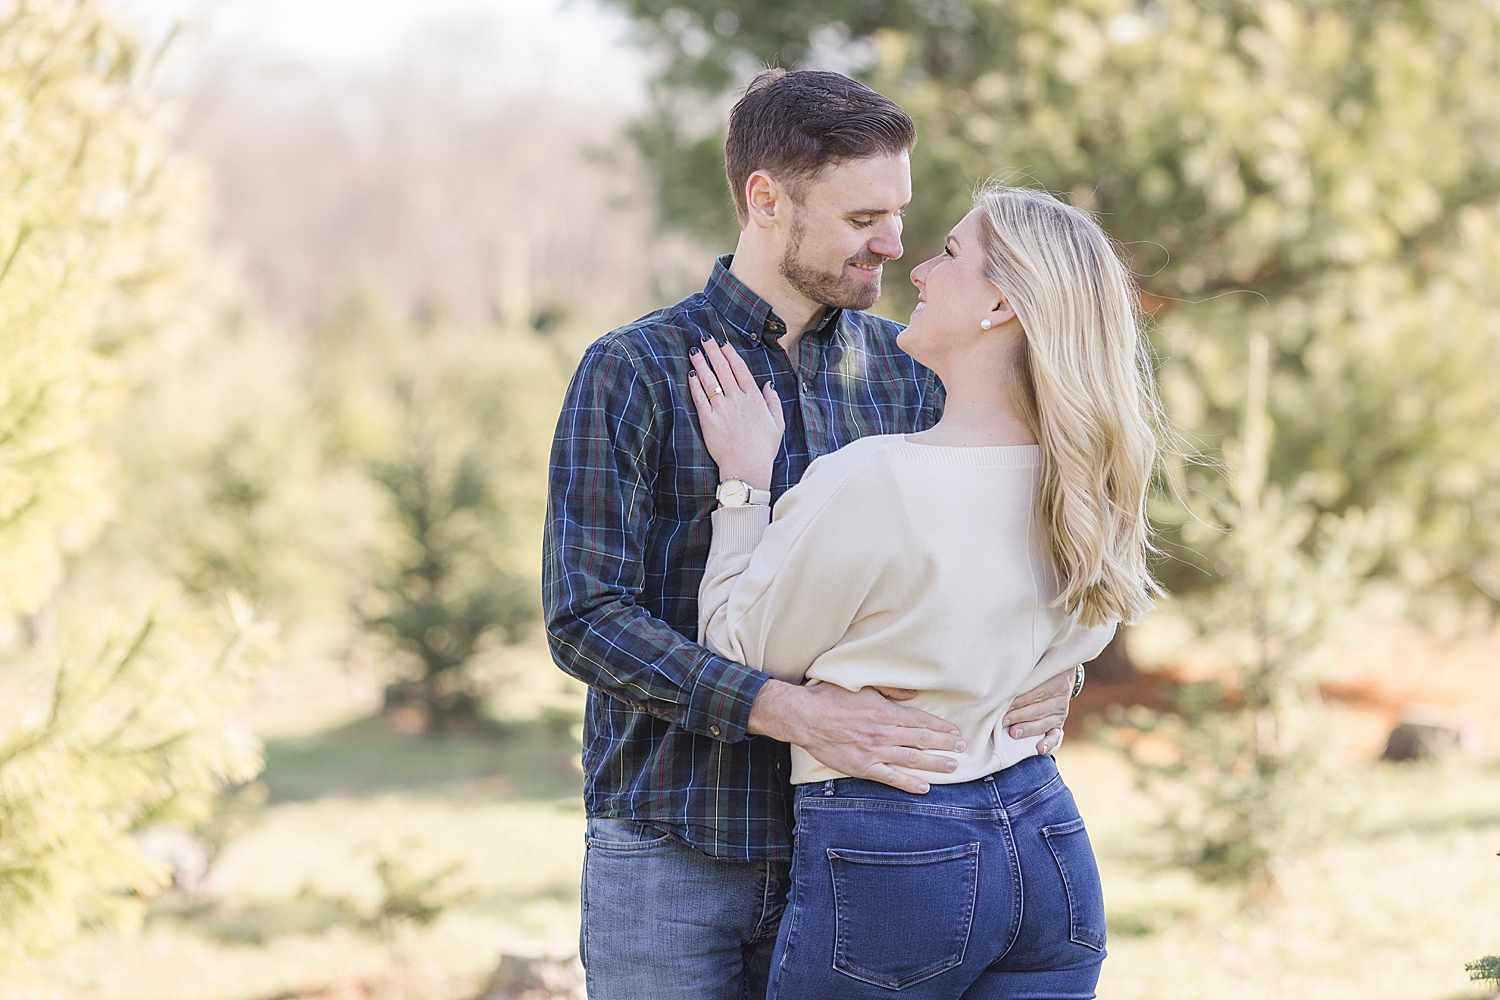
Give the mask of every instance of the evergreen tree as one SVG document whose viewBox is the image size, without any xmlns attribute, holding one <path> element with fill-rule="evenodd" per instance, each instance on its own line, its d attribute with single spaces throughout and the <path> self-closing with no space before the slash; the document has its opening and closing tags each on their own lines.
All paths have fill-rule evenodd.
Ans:
<svg viewBox="0 0 1500 1000">
<path fill-rule="evenodd" d="M 94 538 L 111 507 L 108 458 L 99 431 L 118 410 L 123 395 L 122 360 L 170 317 L 182 275 L 197 262 L 192 252 L 202 202 L 198 175 L 170 150 L 157 110 L 144 91 L 151 56 L 106 17 L 96 2 L 41 1 L 6 5 L 0 23 L 0 331 L 0 553 L 0 610 L 31 614 L 47 600 L 63 576 L 64 556 Z"/>
<path fill-rule="evenodd" d="M 100 636 L 69 640 L 46 664 L 51 702 L 0 740 L 0 983 L 26 975 L 28 959 L 65 941 L 81 923 L 127 925 L 140 919 L 145 898 L 171 883 L 171 872 L 144 857 L 130 834 L 147 826 L 170 825 L 189 828 L 207 816 L 221 786 L 251 780 L 261 769 L 260 743 L 249 732 L 222 724 L 225 710 L 245 700 L 253 673 L 267 655 L 273 630 L 255 619 L 247 603 L 235 597 L 223 606 L 219 627 L 161 603 L 135 625 L 106 620 Z"/>
<path fill-rule="evenodd" d="M 1166 760 L 1136 759 L 1173 779 L 1180 808 L 1172 817 L 1182 855 L 1200 874 L 1271 886 L 1277 861 L 1328 819 L 1324 789 L 1336 765 L 1316 748 L 1323 718 L 1315 687 L 1327 654 L 1370 577 L 1399 580 L 1414 599 L 1473 602 L 1488 612 L 1500 598 L 1500 299 L 1500 13 L 1492 5 L 1350 0 L 763 0 L 614 0 L 638 22 L 660 59 L 651 108 L 635 134 L 656 175 L 663 218 L 729 245 L 735 227 L 720 163 L 724 103 L 761 65 L 848 70 L 902 104 L 918 124 L 906 250 L 912 263 L 937 252 L 946 229 L 967 210 L 975 182 L 993 175 L 1062 192 L 1097 216 L 1135 264 L 1151 323 L 1163 398 L 1195 461 L 1173 462 L 1152 513 L 1162 533 L 1159 572 L 1189 617 L 1222 647 L 1234 673 L 1221 684 L 1187 688 L 1176 719 L 1135 711 L 1130 720 L 1165 738 Z M 881 307 L 898 316 L 915 295 L 903 282 L 891 281 Z"/>
<path fill-rule="evenodd" d="M 328 401 L 332 447 L 365 477 L 375 521 L 365 574 L 354 597 L 356 613 L 370 632 L 383 639 L 400 667 L 385 691 L 388 708 L 411 707 L 438 728 L 477 722 L 494 684 L 483 669 L 489 651 L 520 639 L 539 616 L 538 550 L 550 421 L 560 399 L 565 371 L 551 345 L 531 332 L 486 325 L 472 327 L 435 314 L 407 323 L 368 296 L 354 295 L 321 328 L 315 377 L 319 397 Z"/>
<path fill-rule="evenodd" d="M 158 111 L 145 90 L 152 58 L 92 0 L 33 0 L 0 7 L 0 331 L 0 613 L 33 615 L 51 599 L 65 573 L 65 558 L 94 539 L 111 510 L 114 492 L 108 426 L 117 418 L 136 374 L 170 330 L 188 320 L 181 312 L 184 283 L 203 266 L 200 185 L 196 172 L 171 149 Z M 85 623 L 25 657 L 4 650 L 0 670 L 37 673 L 50 695 L 21 719 L 12 703 L 0 706 L 0 980 L 12 985 L 25 975 L 29 957 L 61 942 L 82 922 L 122 922 L 139 915 L 143 897 L 162 886 L 166 873 L 143 858 L 130 834 L 144 825 L 200 820 L 221 785 L 251 778 L 260 766 L 255 738 L 224 726 L 224 709 L 245 696 L 249 671 L 263 658 L 269 635 L 242 600 L 225 604 L 221 630 L 160 605 L 136 625 Z"/>
<path fill-rule="evenodd" d="M 1422 589 L 1500 599 L 1500 405 L 1488 373 L 1500 369 L 1500 92 L 1500 13 L 1487 5 L 1349 0 L 1022 0 L 1001 4 L 969 0 L 740 0 L 615 0 L 638 21 L 662 58 L 653 107 L 636 134 L 656 174 L 664 218 L 728 243 L 734 224 L 721 166 L 723 100 L 761 65 L 828 66 L 854 72 L 908 108 L 918 125 L 907 255 L 912 262 L 934 253 L 979 179 L 996 174 L 1046 186 L 1091 209 L 1133 258 L 1153 312 L 1165 401 L 1193 446 L 1232 464 L 1238 452 L 1249 337 L 1263 333 L 1275 349 L 1267 402 L 1276 433 L 1269 445 L 1268 482 L 1304 492 L 1320 512 L 1390 506 L 1404 521 L 1380 570 Z M 1160 569 L 1177 592 L 1217 581 L 1205 542 L 1223 524 L 1195 527 L 1185 510 L 1158 509 L 1172 557 Z M 892 314 L 899 314 L 915 293 L 897 280 L 885 292 Z"/>
</svg>

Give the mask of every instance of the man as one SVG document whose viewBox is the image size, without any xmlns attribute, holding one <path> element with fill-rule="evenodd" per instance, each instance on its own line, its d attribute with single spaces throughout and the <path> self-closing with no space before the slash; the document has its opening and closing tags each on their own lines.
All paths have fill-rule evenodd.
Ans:
<svg viewBox="0 0 1500 1000">
<path fill-rule="evenodd" d="M 941 385 L 895 346 L 900 325 L 862 312 L 878 299 L 884 263 L 901 257 L 902 214 L 911 197 L 908 152 L 916 140 L 912 120 L 894 103 L 839 73 L 770 71 L 757 76 L 731 113 L 725 165 L 742 227 L 735 254 L 719 258 L 704 291 L 607 335 L 586 351 L 568 392 L 552 454 L 543 593 L 550 645 L 559 667 L 590 684 L 583 752 L 588 835 L 583 877 L 581 950 L 592 1000 L 737 1000 L 762 996 L 785 894 L 791 835 L 788 742 L 842 773 L 879 780 L 920 794 L 927 786 L 916 773 L 946 770 L 960 737 L 951 724 L 868 689 L 851 693 L 834 685 L 794 686 L 716 656 L 697 643 L 697 592 L 706 561 L 716 496 L 729 499 L 738 481 L 722 485 L 699 433 L 688 388 L 689 354 L 710 338 L 733 344 L 761 385 L 774 381 L 788 426 L 770 492 L 772 501 L 797 482 L 812 460 L 868 434 L 917 432 L 935 423 L 943 407 Z M 1015 737 L 1047 735 L 1037 750 L 1047 753 L 1060 739 L 1070 681 L 1066 677 L 1017 699 L 1006 721 Z"/>
</svg>

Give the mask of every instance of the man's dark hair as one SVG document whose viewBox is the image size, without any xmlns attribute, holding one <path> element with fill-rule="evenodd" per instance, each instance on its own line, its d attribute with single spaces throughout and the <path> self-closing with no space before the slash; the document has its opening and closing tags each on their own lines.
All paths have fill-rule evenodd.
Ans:
<svg viewBox="0 0 1500 1000">
<path fill-rule="evenodd" d="M 757 170 L 765 170 L 800 200 L 800 185 L 831 165 L 910 150 L 916 141 L 915 125 L 898 104 L 855 80 L 836 72 L 769 69 L 756 76 L 731 111 L 725 153 L 726 172 L 741 225 L 749 221 L 745 190 L 748 177 Z"/>
</svg>

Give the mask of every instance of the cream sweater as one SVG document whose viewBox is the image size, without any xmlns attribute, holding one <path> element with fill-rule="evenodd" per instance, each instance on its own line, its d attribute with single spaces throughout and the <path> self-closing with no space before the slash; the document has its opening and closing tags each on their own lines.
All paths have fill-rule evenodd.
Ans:
<svg viewBox="0 0 1500 1000">
<path fill-rule="evenodd" d="M 714 511 L 712 545 L 700 595 L 700 641 L 724 656 L 793 683 L 830 682 L 854 691 L 868 685 L 907 688 L 921 692 L 910 704 L 955 723 L 968 744 L 954 773 L 912 772 L 933 783 L 955 783 L 980 778 L 1035 754 L 1036 739 L 1013 740 L 1000 723 L 1014 696 L 1100 653 L 1115 627 L 1084 628 L 1051 604 L 1060 588 L 1037 529 L 1033 511 L 1041 456 L 1038 446 L 948 447 L 924 445 L 893 435 L 865 438 L 813 462 L 800 482 L 776 503 L 774 521 L 764 505 Z M 793 745 L 793 783 L 808 783 L 842 776 Z"/>
</svg>

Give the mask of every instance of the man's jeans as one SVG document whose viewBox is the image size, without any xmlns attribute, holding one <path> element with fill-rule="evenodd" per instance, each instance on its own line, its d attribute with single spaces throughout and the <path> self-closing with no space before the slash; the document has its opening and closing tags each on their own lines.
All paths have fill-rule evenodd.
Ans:
<svg viewBox="0 0 1500 1000">
<path fill-rule="evenodd" d="M 589 818 L 582 884 L 580 951 L 585 966 L 589 1000 L 763 1000 L 771 954 L 787 893 L 788 864 L 780 862 L 740 862 L 714 859 L 649 826 L 627 820 Z"/>
<path fill-rule="evenodd" d="M 872 781 L 846 778 L 798 787 L 791 897 L 773 959 L 767 1000 L 938 1000 L 1068 1000 L 1094 997 L 1105 945 L 1105 922 L 1100 880 L 1089 840 L 1071 795 L 1050 756 L 1029 759 L 983 779 L 955 785 L 934 785 L 927 795 L 912 795 Z"/>
</svg>

